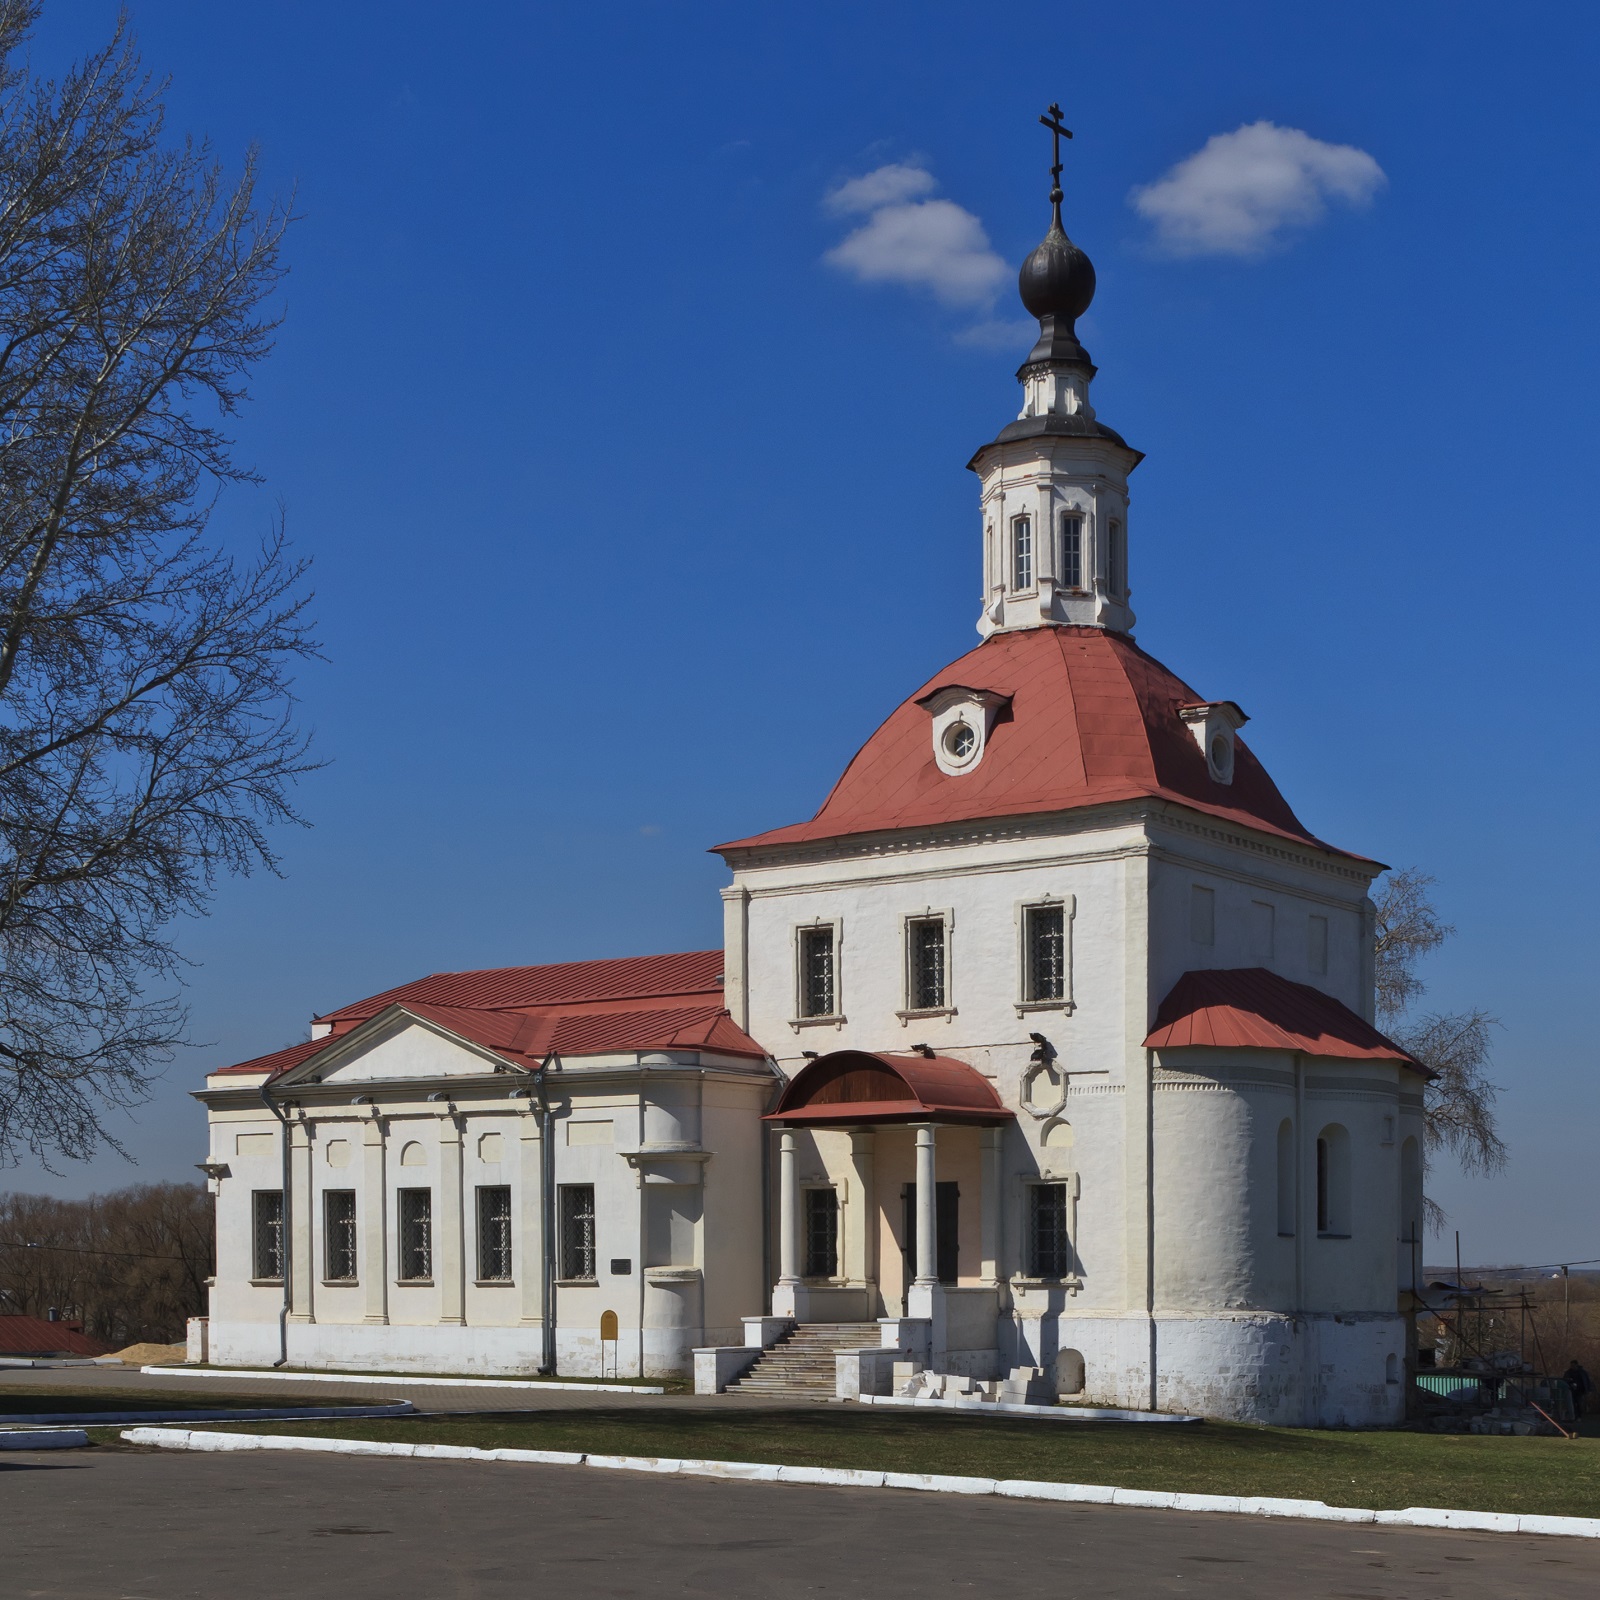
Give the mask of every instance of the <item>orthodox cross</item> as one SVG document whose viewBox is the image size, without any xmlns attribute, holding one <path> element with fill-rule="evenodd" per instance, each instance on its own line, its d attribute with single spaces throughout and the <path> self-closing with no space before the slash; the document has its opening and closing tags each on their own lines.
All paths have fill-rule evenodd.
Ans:
<svg viewBox="0 0 1600 1600">
<path fill-rule="evenodd" d="M 1062 124 L 1062 109 L 1058 103 L 1052 103 L 1047 109 L 1047 114 L 1039 117 L 1039 122 L 1052 131 L 1053 140 L 1053 158 L 1052 173 L 1053 187 L 1052 200 L 1058 202 L 1062 198 L 1059 179 L 1062 168 L 1060 157 L 1060 141 L 1062 137 L 1072 139 L 1073 133 Z"/>
</svg>

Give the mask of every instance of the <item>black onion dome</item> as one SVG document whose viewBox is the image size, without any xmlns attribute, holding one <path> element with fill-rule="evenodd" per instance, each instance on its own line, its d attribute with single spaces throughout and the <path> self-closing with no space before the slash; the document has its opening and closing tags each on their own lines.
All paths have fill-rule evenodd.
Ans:
<svg viewBox="0 0 1600 1600">
<path fill-rule="evenodd" d="M 1087 310 L 1095 294 L 1096 276 L 1090 258 L 1067 237 L 1061 223 L 1058 208 L 1045 238 L 1023 263 L 1019 273 L 1019 291 L 1023 304 L 1032 315 L 1041 320 L 1048 316 L 1060 318 L 1070 325 Z"/>
</svg>

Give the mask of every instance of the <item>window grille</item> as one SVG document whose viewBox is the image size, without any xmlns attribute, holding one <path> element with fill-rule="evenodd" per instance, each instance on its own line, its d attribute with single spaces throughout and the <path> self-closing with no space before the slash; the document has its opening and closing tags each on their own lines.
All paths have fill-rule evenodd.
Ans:
<svg viewBox="0 0 1600 1600">
<path fill-rule="evenodd" d="M 1025 590 L 1033 588 L 1034 577 L 1033 573 L 1034 565 L 1031 517 L 1024 515 L 1013 519 L 1012 527 L 1013 531 L 1012 551 L 1013 559 L 1013 590 Z"/>
<path fill-rule="evenodd" d="M 254 1191 L 253 1204 L 254 1275 L 257 1279 L 282 1280 L 284 1276 L 284 1239 L 283 1192 L 279 1190 Z"/>
<path fill-rule="evenodd" d="M 1025 914 L 1025 999 L 1029 1001 L 1054 1001 L 1064 999 L 1066 991 L 1066 954 L 1064 909 L 1061 904 L 1028 907 Z"/>
<path fill-rule="evenodd" d="M 1037 1278 L 1060 1279 L 1071 1275 L 1071 1254 L 1068 1227 L 1069 1220 L 1067 1186 L 1063 1183 L 1033 1184 L 1030 1188 L 1029 1221 L 1029 1239 L 1030 1275 Z"/>
<path fill-rule="evenodd" d="M 800 995 L 800 1014 L 807 1017 L 836 1015 L 835 935 L 832 926 L 802 928 L 799 933 Z"/>
<path fill-rule="evenodd" d="M 432 1276 L 431 1236 L 431 1190 L 423 1188 L 398 1189 L 399 1255 L 399 1279 L 404 1280 L 429 1280 Z"/>
<path fill-rule="evenodd" d="M 478 1188 L 478 1279 L 483 1280 L 509 1280 L 512 1276 L 512 1242 L 511 1191 L 509 1186 L 483 1186 Z"/>
<path fill-rule="evenodd" d="M 594 1280 L 596 1276 L 595 1190 L 593 1185 L 566 1185 L 560 1189 L 560 1244 L 561 1278 L 569 1280 Z"/>
<path fill-rule="evenodd" d="M 926 1010 L 943 1008 L 946 1004 L 946 933 L 944 920 L 941 916 L 913 919 L 908 923 L 909 1009 Z"/>
<path fill-rule="evenodd" d="M 830 1277 L 837 1276 L 838 1216 L 838 1193 L 832 1188 L 805 1189 L 805 1277 Z"/>
<path fill-rule="evenodd" d="M 329 1280 L 347 1281 L 357 1279 L 356 1195 L 354 1190 L 330 1190 L 324 1192 L 324 1233 L 325 1277 Z"/>
<path fill-rule="evenodd" d="M 1064 514 L 1061 519 L 1062 554 L 1061 569 L 1061 581 L 1064 588 L 1075 590 L 1083 589 L 1083 517 L 1078 514 Z"/>
</svg>

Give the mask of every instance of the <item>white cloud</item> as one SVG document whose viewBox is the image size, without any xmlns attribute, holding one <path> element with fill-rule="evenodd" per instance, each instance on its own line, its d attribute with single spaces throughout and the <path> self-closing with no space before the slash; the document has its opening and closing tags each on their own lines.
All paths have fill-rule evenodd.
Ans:
<svg viewBox="0 0 1600 1600">
<path fill-rule="evenodd" d="M 955 332 L 951 337 L 956 344 L 972 348 L 1003 351 L 1024 349 L 1037 339 L 1039 330 L 1036 324 L 1025 319 L 1009 319 L 997 317 L 988 317 Z"/>
<path fill-rule="evenodd" d="M 823 257 L 829 264 L 867 283 L 893 283 L 927 290 L 944 304 L 987 311 L 1010 270 L 992 248 L 980 219 L 950 200 L 925 198 L 937 185 L 931 174 L 919 167 L 893 163 L 839 185 L 826 196 L 827 207 L 838 214 L 865 215 L 865 220 Z"/>
<path fill-rule="evenodd" d="M 1252 256 L 1267 250 L 1293 230 L 1313 225 L 1324 216 L 1330 199 L 1354 207 L 1366 207 L 1388 181 L 1374 158 L 1356 147 L 1323 142 L 1302 131 L 1261 121 L 1212 137 L 1197 151 L 1150 185 L 1134 189 L 1128 198 L 1135 209 L 1155 226 L 1157 243 L 1168 253 L 1181 256 L 1219 255 Z"/>
<path fill-rule="evenodd" d="M 888 164 L 860 177 L 845 181 L 829 192 L 825 199 L 828 208 L 838 214 L 864 213 L 929 194 L 938 187 L 936 180 L 925 169 L 907 164 Z"/>
</svg>

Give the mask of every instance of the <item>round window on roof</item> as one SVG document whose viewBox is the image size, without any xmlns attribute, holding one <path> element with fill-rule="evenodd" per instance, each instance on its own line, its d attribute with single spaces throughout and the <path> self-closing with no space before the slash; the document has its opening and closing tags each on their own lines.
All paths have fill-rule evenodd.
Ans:
<svg viewBox="0 0 1600 1600">
<path fill-rule="evenodd" d="M 943 740 L 945 751 L 953 761 L 964 761 L 970 758 L 976 749 L 977 737 L 975 730 L 968 724 L 962 721 L 956 721 L 947 728 Z"/>
<path fill-rule="evenodd" d="M 1213 767 L 1220 773 L 1226 773 L 1231 766 L 1232 752 L 1228 739 L 1223 733 L 1217 733 L 1211 742 L 1211 758 Z"/>
</svg>

